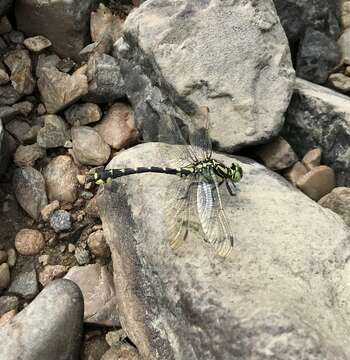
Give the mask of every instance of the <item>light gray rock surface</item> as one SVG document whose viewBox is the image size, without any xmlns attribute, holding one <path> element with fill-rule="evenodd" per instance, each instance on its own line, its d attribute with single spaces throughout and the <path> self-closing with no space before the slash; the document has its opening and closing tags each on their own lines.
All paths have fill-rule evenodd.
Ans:
<svg viewBox="0 0 350 360">
<path fill-rule="evenodd" d="M 18 202 L 21 206 L 32 218 L 37 219 L 40 217 L 40 213 L 41 209 L 45 207 L 48 203 L 45 187 L 45 181 L 43 177 L 39 171 L 31 167 L 24 168 L 19 168 L 15 170 L 13 178 L 13 183 L 15 195 Z"/>
<path fill-rule="evenodd" d="M 144 3 L 129 15 L 124 25 L 125 37 L 117 41 L 114 53 L 119 59 L 127 90 L 127 94 L 133 105 L 137 127 L 141 129 L 143 137 L 146 141 L 154 141 L 158 139 L 166 127 L 160 114 L 180 107 L 183 111 L 190 113 L 195 105 L 206 106 L 210 108 L 212 137 L 219 147 L 229 152 L 236 148 L 258 143 L 277 135 L 283 123 L 283 116 L 292 92 L 294 77 L 287 40 L 276 14 L 272 1 L 259 2 L 250 0 L 228 1 L 212 0 L 203 2 L 188 0 L 151 0 Z"/>
<path fill-rule="evenodd" d="M 286 121 L 281 135 L 288 141 L 300 158 L 304 156 L 309 150 L 319 146 L 322 150 L 322 160 L 324 164 L 329 166 L 335 170 L 337 179 L 337 186 L 350 186 L 350 98 L 329 89 L 311 83 L 305 80 L 297 79 L 293 96 L 286 115 Z"/>
<path fill-rule="evenodd" d="M 33 264 L 27 270 L 23 270 L 19 273 L 12 279 L 11 284 L 8 290 L 10 294 L 18 295 L 26 299 L 33 299 L 37 294 L 39 290 L 37 276 L 36 271 Z"/>
<path fill-rule="evenodd" d="M 282 177 L 247 159 L 241 158 L 236 160 L 243 168 L 244 175 L 235 198 L 223 190 L 223 201 L 230 224 L 236 237 L 235 246 L 229 257 L 225 259 L 216 256 L 210 246 L 203 241 L 193 226 L 184 245 L 175 251 L 170 249 L 166 233 L 165 210 L 167 202 L 167 190 L 174 187 L 177 180 L 173 175 L 155 174 L 132 175 L 118 180 L 111 187 L 106 186 L 98 201 L 105 234 L 111 249 L 120 322 L 144 359 L 231 359 L 270 359 L 344 360 L 350 357 L 349 285 L 350 269 L 348 260 L 350 253 L 350 232 L 339 216 L 323 208 L 286 182 Z M 123 152 L 110 162 L 109 167 L 162 166 L 170 165 L 169 161 L 160 160 L 159 153 L 167 160 L 176 152 L 172 146 L 147 143 Z M 216 154 L 216 158 L 230 165 L 232 158 Z"/>
<path fill-rule="evenodd" d="M 83 301 L 81 293 L 79 289 L 73 282 L 66 280 L 56 280 L 51 283 L 40 293 L 36 299 L 10 321 L 4 325 L 0 327 L 0 346 L 1 350 L 0 355 L 0 360 L 16 360 L 20 359 L 31 360 L 76 360 L 79 358 L 80 342 L 82 333 L 83 317 Z"/>
</svg>

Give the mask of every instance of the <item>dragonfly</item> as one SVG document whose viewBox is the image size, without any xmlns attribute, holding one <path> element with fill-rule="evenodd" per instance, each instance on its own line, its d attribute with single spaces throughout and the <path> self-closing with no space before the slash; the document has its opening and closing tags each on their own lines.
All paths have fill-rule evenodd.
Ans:
<svg viewBox="0 0 350 360">
<path fill-rule="evenodd" d="M 209 133 L 209 109 L 205 107 L 199 107 L 194 117 L 188 120 L 191 128 L 188 135 L 189 140 L 187 142 L 174 115 L 165 114 L 166 121 L 170 128 L 172 134 L 179 140 L 175 142 L 182 144 L 176 156 L 180 165 L 172 167 L 159 167 L 157 166 L 98 170 L 88 179 L 98 185 L 109 183 L 114 179 L 135 174 L 148 173 L 160 173 L 173 175 L 179 177 L 177 185 L 173 187 L 168 206 L 169 214 L 169 234 L 170 244 L 173 249 L 177 248 L 186 240 L 191 216 L 195 215 L 199 223 L 203 239 L 213 247 L 219 256 L 227 257 L 234 245 L 234 237 L 225 210 L 222 199 L 221 192 L 224 184 L 230 196 L 235 196 L 236 184 L 242 179 L 243 171 L 240 165 L 234 162 L 229 166 L 213 158 L 212 144 Z M 186 116 L 183 112 L 182 116 Z"/>
</svg>

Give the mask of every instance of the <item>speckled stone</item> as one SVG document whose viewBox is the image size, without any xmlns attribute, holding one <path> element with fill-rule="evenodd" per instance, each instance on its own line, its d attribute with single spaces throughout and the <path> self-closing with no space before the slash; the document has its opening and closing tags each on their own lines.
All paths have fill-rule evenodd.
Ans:
<svg viewBox="0 0 350 360">
<path fill-rule="evenodd" d="M 56 231 L 54 232 L 61 232 L 65 231 L 70 230 L 72 225 L 71 221 L 71 217 L 70 213 L 64 210 L 57 210 L 55 211 L 54 211 L 50 219 L 50 223 L 51 227 Z"/>
</svg>

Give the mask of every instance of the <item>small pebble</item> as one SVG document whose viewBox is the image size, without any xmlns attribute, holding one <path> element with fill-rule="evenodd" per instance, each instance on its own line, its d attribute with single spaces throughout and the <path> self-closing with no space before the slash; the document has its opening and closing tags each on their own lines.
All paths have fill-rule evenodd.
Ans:
<svg viewBox="0 0 350 360">
<path fill-rule="evenodd" d="M 27 48 L 29 50 L 36 53 L 40 52 L 45 49 L 51 46 L 52 45 L 51 41 L 46 38 L 46 37 L 39 35 L 37 36 L 31 37 L 24 40 L 24 44 Z"/>
<path fill-rule="evenodd" d="M 68 245 L 68 251 L 69 253 L 73 253 L 74 252 L 76 248 L 74 244 L 70 243 Z"/>
<path fill-rule="evenodd" d="M 18 31 L 12 31 L 7 34 L 10 41 L 15 44 L 23 44 L 24 40 L 24 34 L 22 32 Z"/>
<path fill-rule="evenodd" d="M 86 176 L 84 175 L 80 175 L 80 174 L 76 176 L 78 181 L 80 185 L 84 185 L 86 181 Z"/>
<path fill-rule="evenodd" d="M 72 225 L 71 222 L 71 217 L 70 213 L 64 210 L 55 210 L 51 216 L 50 220 L 50 224 L 54 231 L 58 233 L 59 232 L 70 230 Z"/>
<path fill-rule="evenodd" d="M 44 287 L 48 285 L 48 283 L 55 279 L 63 277 L 67 272 L 70 268 L 68 266 L 58 265 L 47 265 L 42 272 L 40 272 L 39 276 L 39 280 L 40 282 Z"/>
<path fill-rule="evenodd" d="M 84 265 L 89 264 L 91 259 L 90 254 L 88 250 L 81 247 L 77 247 L 75 250 L 75 257 L 79 265 Z"/>
<path fill-rule="evenodd" d="M 4 325 L 4 324 L 12 319 L 17 313 L 17 311 L 15 310 L 10 310 L 10 311 L 6 313 L 0 317 L 0 326 Z"/>
<path fill-rule="evenodd" d="M 299 178 L 306 174 L 308 171 L 308 170 L 302 162 L 298 161 L 292 166 L 284 171 L 284 177 L 289 181 L 295 186 Z"/>
<path fill-rule="evenodd" d="M 59 248 L 61 253 L 64 253 L 66 249 L 66 245 L 64 244 L 62 244 L 62 246 L 61 244 Z"/>
<path fill-rule="evenodd" d="M 48 265 L 50 258 L 51 257 L 47 254 L 42 254 L 44 255 L 39 256 L 38 260 L 40 264 L 41 263 L 44 266 Z"/>
<path fill-rule="evenodd" d="M 74 68 L 76 64 L 74 61 L 69 58 L 64 58 L 58 62 L 56 66 L 59 71 L 66 73 L 70 73 Z"/>
<path fill-rule="evenodd" d="M 93 198 L 94 194 L 90 192 L 86 191 L 85 191 L 83 192 L 82 192 L 80 196 L 85 200 L 89 200 Z"/>
<path fill-rule="evenodd" d="M 8 249 L 7 253 L 8 257 L 7 262 L 10 268 L 15 266 L 17 258 L 16 250 L 13 248 L 9 248 L 11 249 Z"/>
<path fill-rule="evenodd" d="M 302 162 L 308 170 L 310 170 L 315 167 L 320 166 L 322 153 L 322 150 L 318 148 L 316 148 L 311 150 L 306 153 L 302 160 Z"/>
<path fill-rule="evenodd" d="M 10 284 L 10 272 L 9 267 L 7 263 L 4 263 L 0 265 L 0 290 L 2 289 L 6 289 Z"/>
<path fill-rule="evenodd" d="M 46 113 L 46 109 L 44 105 L 45 104 L 40 103 L 37 107 L 37 111 L 36 109 L 38 115 L 40 116 L 45 114 Z"/>
<path fill-rule="evenodd" d="M 43 220 L 45 221 L 49 221 L 50 217 L 55 210 L 59 209 L 59 202 L 58 200 L 54 200 L 54 201 L 45 206 L 41 211 L 41 215 Z"/>
<path fill-rule="evenodd" d="M 110 254 L 109 248 L 106 242 L 103 231 L 99 230 L 89 235 L 87 242 L 90 252 L 97 257 L 108 257 Z"/>
<path fill-rule="evenodd" d="M 9 82 L 10 81 L 10 77 L 9 76 L 5 70 L 0 68 L 0 85 L 3 85 Z"/>
<path fill-rule="evenodd" d="M 22 255 L 30 256 L 38 254 L 44 248 L 45 244 L 44 238 L 40 231 L 31 229 L 21 229 L 17 234 L 15 240 L 15 246 L 17 251 Z"/>
</svg>

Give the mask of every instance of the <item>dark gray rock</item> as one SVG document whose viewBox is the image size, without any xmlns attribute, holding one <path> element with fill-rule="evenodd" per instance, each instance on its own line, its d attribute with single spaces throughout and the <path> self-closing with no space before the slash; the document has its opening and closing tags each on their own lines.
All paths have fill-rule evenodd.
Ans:
<svg viewBox="0 0 350 360">
<path fill-rule="evenodd" d="M 96 53 L 89 58 L 88 67 L 88 72 L 89 88 L 88 93 L 84 98 L 85 101 L 96 103 L 104 103 L 113 102 L 126 96 L 125 84 L 120 71 L 120 67 L 118 61 L 110 55 Z"/>
<path fill-rule="evenodd" d="M 16 198 L 18 202 L 21 206 L 32 218 L 37 219 L 40 217 L 40 212 L 48 203 L 45 187 L 45 182 L 43 177 L 41 173 L 35 169 L 31 167 L 27 167 L 21 168 L 15 170 L 13 177 L 13 181 L 14 191 Z"/>
<path fill-rule="evenodd" d="M 296 61 L 298 75 L 314 82 L 320 83 L 324 83 L 328 76 L 331 70 L 330 65 L 338 56 L 339 52 L 337 49 L 336 41 L 340 33 L 340 28 L 339 21 L 337 17 L 337 1 L 321 0 L 312 1 L 306 0 L 274 0 L 275 5 L 283 27 L 289 40 L 293 57 Z M 322 34 L 322 36 L 315 33 L 314 30 Z M 306 61 L 309 66 L 304 66 Z M 302 49 L 299 47 L 301 43 Z"/>
<path fill-rule="evenodd" d="M 206 106 L 210 108 L 211 135 L 218 148 L 230 152 L 241 147 L 266 141 L 277 135 L 283 123 L 283 116 L 292 92 L 294 77 L 287 40 L 275 12 L 272 2 L 245 0 L 219 2 L 212 0 L 202 2 L 187 0 L 149 0 L 129 14 L 124 26 L 124 38 L 116 42 L 114 54 L 119 59 L 127 90 L 128 97 L 132 103 L 138 128 L 142 130 L 143 139 L 147 141 L 170 140 L 174 139 L 164 118 L 164 113 L 177 113 L 180 120 L 188 126 L 192 119 L 187 119 L 179 110 L 191 115 L 197 106 Z"/>
<path fill-rule="evenodd" d="M 0 297 L 0 317 L 7 312 L 18 308 L 19 302 L 18 298 L 15 296 L 10 296 L 6 295 Z"/>
<path fill-rule="evenodd" d="M 16 143 L 15 139 L 4 129 L 1 118 L 0 119 L 0 174 L 3 174 L 6 170 L 13 154 L 15 151 L 17 146 Z"/>
<path fill-rule="evenodd" d="M 54 115 L 45 115 L 41 118 L 44 123 L 44 127 L 39 130 L 37 137 L 37 141 L 38 145 L 44 148 L 52 148 L 64 146 L 64 145 L 69 139 L 69 133 L 67 129 L 67 126 L 65 122 L 60 116 Z"/>
<path fill-rule="evenodd" d="M 17 0 L 15 9 L 16 21 L 18 29 L 22 31 L 28 36 L 42 35 L 48 38 L 52 43 L 52 48 L 54 52 L 63 57 L 68 57 L 79 60 L 79 51 L 89 42 L 89 32 L 90 12 L 97 3 L 97 0 L 85 0 L 71 1 L 59 0 L 54 2 L 50 2 L 39 0 Z"/>
<path fill-rule="evenodd" d="M 72 281 L 60 279 L 52 282 L 38 295 L 36 299 L 10 321 L 0 327 L 0 346 L 1 350 L 0 357 L 1 360 L 16 360 L 20 359 L 31 360 L 77 360 L 79 356 L 83 322 L 83 300 L 82 295 L 78 287 Z"/>
<path fill-rule="evenodd" d="M 7 12 L 10 8 L 14 1 L 15 0 L 1 0 L 0 3 L 0 17 L 1 17 L 7 13 Z"/>
<path fill-rule="evenodd" d="M 22 297 L 26 299 L 33 299 L 37 294 L 39 290 L 36 270 L 33 265 L 31 267 L 16 274 L 14 278 L 12 279 L 11 284 L 8 290 L 8 293 L 14 294 Z"/>
<path fill-rule="evenodd" d="M 301 158 L 310 150 L 318 147 L 322 149 L 322 162 L 330 167 L 336 172 L 337 186 L 350 186 L 350 98 L 334 91 L 311 83 L 301 79 L 297 79 L 295 91 L 286 115 L 286 121 L 281 135 L 289 142 L 300 158 Z"/>
<path fill-rule="evenodd" d="M 71 221 L 71 217 L 70 213 L 64 210 L 57 210 L 55 211 L 54 211 L 50 218 L 50 225 L 54 230 L 56 232 L 61 232 L 70 230 L 72 225 Z"/>
<path fill-rule="evenodd" d="M 5 86 L 0 86 L 0 105 L 12 105 L 16 103 L 21 97 L 22 95 L 17 92 L 12 85 L 3 85 Z"/>
<path fill-rule="evenodd" d="M 299 50 L 297 61 L 297 75 L 302 78 L 319 84 L 324 84 L 327 80 L 329 75 L 335 67 L 339 64 L 341 57 L 340 51 L 336 42 L 326 35 L 316 30 L 310 29 L 306 33 L 301 43 Z"/>
<path fill-rule="evenodd" d="M 214 359 L 219 360 L 272 359 L 344 360 L 350 358 L 350 322 L 346 314 L 349 301 L 349 277 L 350 235 L 349 229 L 339 216 L 315 203 L 276 174 L 246 158 L 235 159 L 242 166 L 244 175 L 233 198 L 222 188 L 222 201 L 235 238 L 234 248 L 229 256 L 224 259 L 216 255 L 212 248 L 202 238 L 195 221 L 195 213 L 191 211 L 190 228 L 186 241 L 174 251 L 169 246 L 167 211 L 170 218 L 175 216 L 177 207 L 169 208 L 168 191 L 185 181 L 172 175 L 155 174 L 133 175 L 116 180 L 112 186 L 106 186 L 98 201 L 105 234 L 111 249 L 118 309 L 125 331 L 145 359 Z M 119 154 L 107 167 L 140 166 L 169 166 L 171 157 L 181 149 L 169 145 L 150 143 L 134 147 Z M 228 164 L 232 162 L 232 157 L 216 154 L 212 156 Z M 161 153 L 165 160 L 160 160 Z"/>
</svg>

